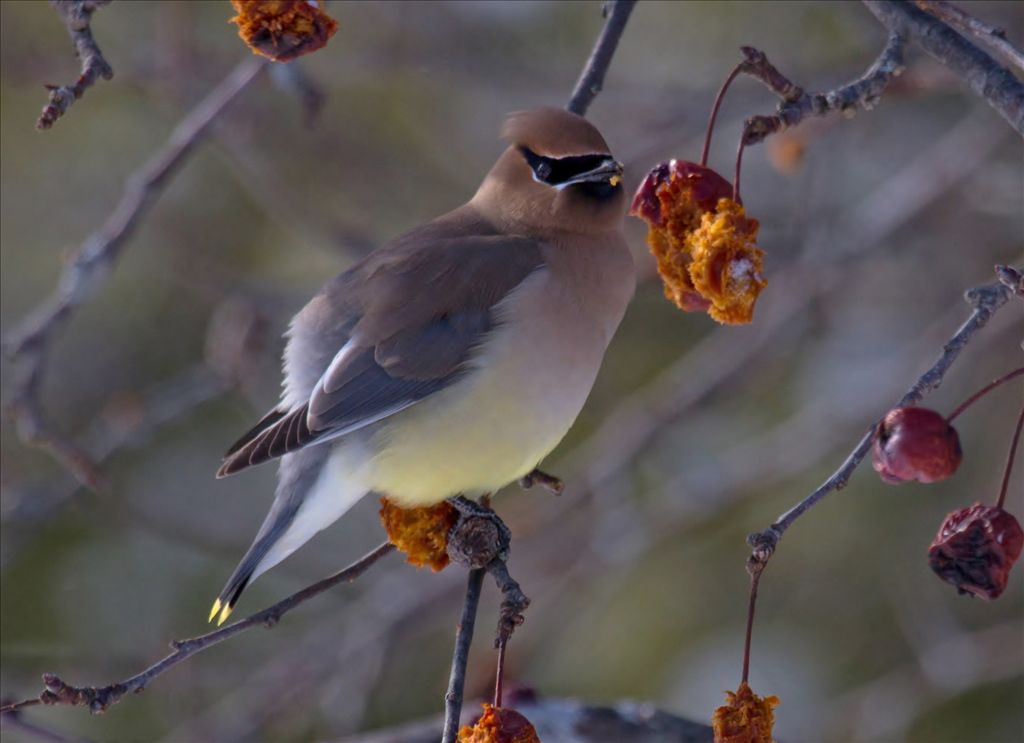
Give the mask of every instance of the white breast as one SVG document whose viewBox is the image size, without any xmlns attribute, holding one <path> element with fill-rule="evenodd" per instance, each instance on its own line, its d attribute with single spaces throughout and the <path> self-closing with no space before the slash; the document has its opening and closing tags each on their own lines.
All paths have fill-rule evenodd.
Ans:
<svg viewBox="0 0 1024 743">
<path fill-rule="evenodd" d="M 606 348 L 625 308 L 608 313 L 593 313 L 576 288 L 553 280 L 549 271 L 541 269 L 530 276 L 496 308 L 500 323 L 474 361 L 474 368 L 463 380 L 381 423 L 370 444 L 378 452 L 367 472 L 374 488 L 405 505 L 422 505 L 437 502 L 454 494 L 491 492 L 528 473 L 560 442 L 579 413 L 591 389 Z"/>
</svg>

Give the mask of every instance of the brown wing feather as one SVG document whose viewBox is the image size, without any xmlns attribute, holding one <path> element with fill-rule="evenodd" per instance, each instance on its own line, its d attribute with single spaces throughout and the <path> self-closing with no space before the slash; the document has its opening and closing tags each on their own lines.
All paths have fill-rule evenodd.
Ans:
<svg viewBox="0 0 1024 743">
<path fill-rule="evenodd" d="M 217 474 L 220 478 L 319 441 L 343 435 L 409 406 L 456 381 L 467 370 L 466 362 L 496 322 L 492 308 L 543 263 L 540 245 L 532 239 L 480 233 L 455 237 L 439 234 L 436 222 L 412 233 L 372 255 L 330 283 L 296 318 L 289 343 L 300 343 L 332 370 L 315 385 L 310 401 L 288 412 L 272 411 L 230 450 Z M 358 344 L 335 369 L 330 360 L 349 339 Z M 346 329 L 340 343 L 337 328 Z"/>
</svg>

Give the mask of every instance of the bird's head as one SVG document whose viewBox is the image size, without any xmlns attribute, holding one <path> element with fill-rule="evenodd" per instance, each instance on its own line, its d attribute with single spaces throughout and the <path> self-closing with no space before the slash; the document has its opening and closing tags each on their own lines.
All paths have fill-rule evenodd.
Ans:
<svg viewBox="0 0 1024 743">
<path fill-rule="evenodd" d="M 553 231 L 588 233 L 617 228 L 625 215 L 626 199 L 622 184 L 623 166 L 611 156 L 607 144 L 597 129 L 583 117 L 560 109 L 542 108 L 510 114 L 501 133 L 510 145 L 489 172 L 473 201 L 491 218 L 516 231 L 538 232 Z"/>
</svg>

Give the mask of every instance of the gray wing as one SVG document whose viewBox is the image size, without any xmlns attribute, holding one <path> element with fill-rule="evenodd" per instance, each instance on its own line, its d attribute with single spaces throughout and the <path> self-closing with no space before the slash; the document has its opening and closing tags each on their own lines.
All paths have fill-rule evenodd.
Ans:
<svg viewBox="0 0 1024 743">
<path fill-rule="evenodd" d="M 289 343 L 301 343 L 319 375 L 308 399 L 289 409 L 274 409 L 229 450 L 217 474 L 220 478 L 307 446 L 341 436 L 389 416 L 433 394 L 469 373 L 471 355 L 497 323 L 493 307 L 543 263 L 539 242 L 527 238 L 495 236 L 416 240 L 414 235 L 376 253 L 330 283 L 296 318 Z"/>
</svg>

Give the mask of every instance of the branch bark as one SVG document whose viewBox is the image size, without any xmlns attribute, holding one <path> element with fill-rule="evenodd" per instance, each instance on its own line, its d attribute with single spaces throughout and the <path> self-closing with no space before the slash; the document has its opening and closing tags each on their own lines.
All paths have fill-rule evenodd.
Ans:
<svg viewBox="0 0 1024 743">
<path fill-rule="evenodd" d="M 984 51 L 952 29 L 937 17 L 925 12 L 909 2 L 893 0 L 862 0 L 868 9 L 892 32 L 897 33 L 913 41 L 932 57 L 963 78 L 973 92 L 982 98 L 1004 118 L 1019 133 L 1024 135 L 1024 85 L 1009 71 Z"/>
<path fill-rule="evenodd" d="M 969 318 L 948 341 L 933 366 L 920 376 L 894 407 L 914 405 L 940 386 L 947 372 L 978 331 L 984 328 L 1000 308 L 1015 294 L 1022 281 L 1022 271 L 1006 266 L 997 266 L 996 271 L 1000 282 L 971 289 L 966 292 L 965 299 L 973 309 Z M 786 530 L 808 510 L 830 493 L 844 488 L 855 470 L 871 449 L 879 421 L 875 421 L 837 470 L 813 492 L 784 514 L 765 530 L 749 535 L 747 540 L 753 551 L 753 558 L 764 564 L 771 557 Z"/>
<path fill-rule="evenodd" d="M 85 90 L 92 86 L 99 78 L 110 80 L 113 76 L 113 70 L 94 39 L 91 29 L 91 15 L 99 8 L 109 4 L 111 0 L 50 0 L 50 3 L 61 17 L 74 44 L 81 66 L 80 77 L 70 86 L 45 85 L 49 92 L 49 98 L 36 123 L 36 128 L 41 131 L 51 128 L 57 119 L 64 115 L 73 103 L 84 95 Z"/>
<path fill-rule="evenodd" d="M 627 22 L 633 10 L 636 0 L 608 0 L 603 10 L 606 21 L 589 58 L 582 71 L 566 109 L 584 117 L 590 105 L 602 89 L 605 77 Z"/>
<path fill-rule="evenodd" d="M 900 34 L 890 33 L 887 43 L 876 60 L 861 77 L 825 93 L 810 93 L 792 82 L 768 61 L 764 53 L 752 47 L 742 47 L 746 59 L 740 64 L 739 71 L 760 81 L 781 98 L 777 113 L 772 115 L 757 115 L 746 120 L 741 138 L 741 147 L 760 143 L 770 135 L 797 125 L 809 116 L 823 116 L 833 112 L 851 116 L 858 107 L 867 110 L 874 109 L 891 80 L 903 72 L 904 39 Z"/>
<path fill-rule="evenodd" d="M 962 33 L 969 33 L 981 42 L 1001 54 L 1020 71 L 1024 72 L 1024 52 L 1008 40 L 1004 29 L 995 27 L 968 13 L 947 0 L 915 0 L 915 4 L 921 9 L 938 18 Z"/>
<path fill-rule="evenodd" d="M 457 631 L 448 687 L 445 697 L 445 715 L 441 743 L 452 743 L 456 740 L 459 728 L 464 694 L 465 676 L 483 582 L 486 571 L 483 567 L 469 571 L 466 593 L 461 617 Z"/>
<path fill-rule="evenodd" d="M 301 590 L 265 609 L 215 631 L 193 638 L 170 642 L 174 652 L 130 678 L 101 687 L 77 687 L 69 685 L 56 675 L 48 673 L 43 675 L 44 689 L 39 696 L 0 707 L 0 715 L 13 714 L 27 707 L 39 705 L 57 705 L 86 706 L 94 713 L 102 713 L 122 699 L 126 694 L 141 692 L 155 679 L 189 657 L 257 626 L 273 627 L 289 611 L 341 583 L 352 582 L 383 557 L 395 550 L 394 545 L 385 542 L 341 571 Z"/>
</svg>

